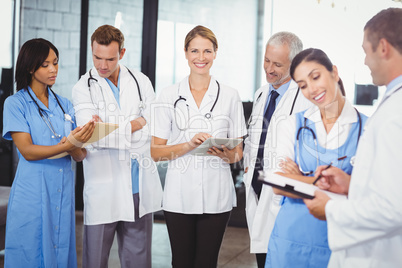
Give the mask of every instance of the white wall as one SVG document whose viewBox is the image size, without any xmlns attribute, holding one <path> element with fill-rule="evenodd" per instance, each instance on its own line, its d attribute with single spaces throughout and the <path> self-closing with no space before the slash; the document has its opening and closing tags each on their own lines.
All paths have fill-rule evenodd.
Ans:
<svg viewBox="0 0 402 268">
<path fill-rule="evenodd" d="M 341 77 L 344 83 L 347 97 L 350 101 L 354 101 L 354 87 L 355 83 L 362 84 L 371 84 L 372 82 L 369 69 L 364 64 L 364 53 L 361 47 L 363 39 L 363 30 L 364 26 L 369 19 L 381 10 L 390 7 L 402 7 L 402 3 L 397 3 L 391 0 L 306 0 L 302 1 L 298 0 L 266 0 L 266 13 L 270 14 L 273 9 L 273 16 L 267 16 L 265 25 L 266 31 L 266 37 L 263 39 L 268 39 L 271 34 L 280 31 L 288 31 L 293 32 L 301 38 L 305 48 L 313 47 L 322 49 L 330 58 L 333 64 L 337 66 Z M 385 90 L 382 88 L 380 94 Z"/>
</svg>

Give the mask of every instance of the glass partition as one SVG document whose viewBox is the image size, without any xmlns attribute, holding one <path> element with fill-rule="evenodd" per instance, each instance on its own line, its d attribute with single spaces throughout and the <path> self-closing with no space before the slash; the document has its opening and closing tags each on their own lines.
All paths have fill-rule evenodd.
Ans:
<svg viewBox="0 0 402 268">
<path fill-rule="evenodd" d="M 125 39 L 125 43 L 126 53 L 121 61 L 121 63 L 128 67 L 139 71 L 141 70 L 142 34 L 143 10 L 143 0 L 133 0 L 129 1 L 119 0 L 111 2 L 100 0 L 89 0 L 88 34 L 87 70 L 88 69 L 93 67 L 92 54 L 90 47 L 91 45 L 90 39 L 93 32 L 101 25 L 108 24 L 117 27 L 123 32 Z"/>
<path fill-rule="evenodd" d="M 210 73 L 219 81 L 238 90 L 242 101 L 252 100 L 256 85 L 256 56 L 259 50 L 257 39 L 258 31 L 257 22 L 259 14 L 257 0 L 244 1 L 240 0 L 224 0 L 216 1 L 210 0 L 204 1 L 159 0 L 156 73 L 156 83 L 155 87 L 157 93 L 164 88 L 180 81 L 190 73 L 184 53 L 184 40 L 187 33 L 195 26 L 202 25 L 211 29 L 215 34 L 218 40 L 218 53 Z"/>
</svg>

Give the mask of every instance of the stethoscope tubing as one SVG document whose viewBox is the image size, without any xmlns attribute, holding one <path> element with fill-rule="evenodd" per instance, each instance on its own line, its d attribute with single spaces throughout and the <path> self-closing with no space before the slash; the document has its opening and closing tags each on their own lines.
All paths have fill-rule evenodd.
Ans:
<svg viewBox="0 0 402 268">
<path fill-rule="evenodd" d="M 212 113 L 214 109 L 219 98 L 220 92 L 220 86 L 219 82 L 215 80 L 215 81 L 217 84 L 218 88 L 217 95 L 213 104 L 209 112 L 204 115 L 205 118 L 207 119 L 211 119 L 212 117 Z M 177 105 L 179 101 L 184 101 L 186 104 L 188 110 L 189 110 L 186 98 L 182 97 L 184 96 L 179 95 L 179 96 L 174 103 L 173 107 L 175 111 L 175 119 L 177 124 L 176 111 Z M 180 89 L 180 84 L 178 87 L 178 93 Z M 189 111 L 188 112 L 189 114 Z"/>
<path fill-rule="evenodd" d="M 29 91 L 29 89 L 26 89 L 30 97 L 34 102 L 38 109 L 38 111 L 41 117 L 47 126 L 51 131 L 53 133 L 54 137 L 60 138 L 62 136 L 59 134 L 57 134 L 48 116 L 46 121 L 44 114 L 43 113 L 43 109 L 41 108 L 40 107 L 36 100 L 35 100 Z M 59 107 L 60 107 L 63 113 L 64 117 L 64 119 L 73 123 L 71 119 L 71 116 L 66 113 L 59 100 L 57 96 L 53 90 L 49 87 L 48 88 L 53 94 Z"/>
<path fill-rule="evenodd" d="M 316 149 L 317 168 L 319 165 L 318 146 L 317 138 L 316 135 L 312 129 L 306 125 L 307 119 L 306 117 L 304 120 L 304 125 L 298 129 L 296 137 L 296 142 L 297 142 L 296 146 L 297 150 L 297 157 L 300 169 L 300 171 L 304 173 L 308 173 L 301 170 L 299 142 L 299 138 L 302 131 L 305 129 L 311 132 L 314 142 Z M 361 116 L 357 109 L 355 108 L 354 108 L 357 114 L 359 125 L 359 130 L 357 138 L 356 147 L 357 147 L 360 137 L 362 133 L 362 121 Z"/>
<path fill-rule="evenodd" d="M 129 73 L 133 78 L 137 86 L 137 89 L 140 102 L 140 109 L 145 109 L 142 96 L 140 88 L 138 81 L 132 72 L 126 67 Z M 99 83 L 98 79 L 94 78 L 91 72 L 93 70 L 89 70 L 89 76 L 87 80 L 87 83 L 89 91 L 91 92 L 91 80 L 99 84 Z M 105 100 L 104 94 L 102 89 L 102 87 L 101 89 L 102 97 L 105 102 Z M 91 98 L 91 102 L 94 103 L 92 98 L 92 94 L 90 92 Z"/>
<path fill-rule="evenodd" d="M 289 115 L 292 115 L 293 113 L 294 107 L 297 100 L 298 95 L 300 90 L 300 88 L 298 88 L 295 96 L 293 100 L 293 101 Z M 248 119 L 247 129 L 252 125 L 255 125 L 256 121 L 255 123 L 256 119 L 253 124 L 252 124 L 253 120 L 252 115 L 251 113 L 249 120 Z M 254 103 L 252 112 L 253 114 L 254 108 L 256 105 L 260 100 L 263 93 L 264 92 L 260 92 L 260 93 L 256 99 L 255 104 Z"/>
</svg>

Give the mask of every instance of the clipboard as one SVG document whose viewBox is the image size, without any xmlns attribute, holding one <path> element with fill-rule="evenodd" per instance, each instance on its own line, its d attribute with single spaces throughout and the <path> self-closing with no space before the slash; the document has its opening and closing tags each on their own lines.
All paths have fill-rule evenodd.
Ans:
<svg viewBox="0 0 402 268">
<path fill-rule="evenodd" d="M 217 138 L 211 137 L 206 140 L 200 145 L 189 153 L 192 155 L 205 156 L 211 156 L 207 153 L 210 148 L 211 148 L 215 146 L 220 148 L 222 144 L 228 148 L 228 149 L 232 149 L 242 142 L 244 140 L 240 138 Z"/>
<path fill-rule="evenodd" d="M 289 178 L 276 174 L 270 174 L 267 177 L 267 172 L 259 171 L 260 176 L 258 178 L 262 183 L 284 191 L 294 194 L 304 199 L 313 199 L 315 196 L 315 191 L 317 190 L 321 191 L 325 193 L 332 199 L 345 200 L 347 199 L 346 195 L 334 193 L 320 189 L 317 186 L 300 181 Z"/>
<path fill-rule="evenodd" d="M 85 143 L 81 145 L 81 149 L 89 145 L 102 139 L 111 133 L 119 127 L 119 125 L 117 124 L 108 123 L 100 122 L 96 122 L 94 131 L 90 139 Z M 68 155 L 68 152 L 64 152 L 57 155 L 47 158 L 50 159 L 57 159 Z"/>
</svg>

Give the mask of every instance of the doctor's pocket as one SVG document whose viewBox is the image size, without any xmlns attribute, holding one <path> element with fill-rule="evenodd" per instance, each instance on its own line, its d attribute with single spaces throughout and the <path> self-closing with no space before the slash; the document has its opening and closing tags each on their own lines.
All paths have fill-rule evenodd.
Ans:
<svg viewBox="0 0 402 268">
<path fill-rule="evenodd" d="M 88 150 L 87 156 L 84 160 L 84 165 L 85 183 L 109 183 L 113 181 L 112 174 L 117 174 L 112 170 L 120 167 L 113 167 L 112 162 L 110 156 L 109 150 Z"/>
</svg>

